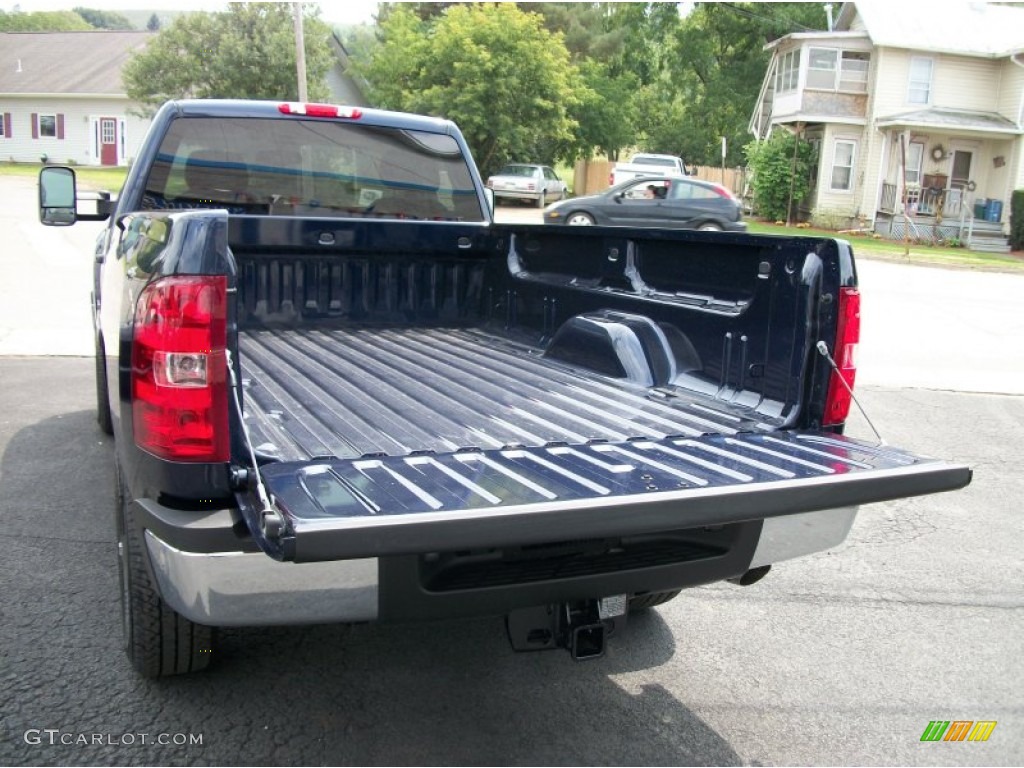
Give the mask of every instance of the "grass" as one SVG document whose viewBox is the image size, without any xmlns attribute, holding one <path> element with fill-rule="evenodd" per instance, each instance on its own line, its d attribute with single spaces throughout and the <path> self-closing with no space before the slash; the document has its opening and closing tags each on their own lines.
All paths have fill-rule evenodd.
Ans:
<svg viewBox="0 0 1024 768">
<path fill-rule="evenodd" d="M 72 166 L 75 172 L 78 185 L 85 188 L 94 189 L 104 189 L 115 193 L 120 190 L 127 174 L 127 168 L 121 167 L 96 167 Z M 44 165 L 36 163 L 0 163 L 0 176 L 16 176 L 38 178 L 39 171 Z"/>
<path fill-rule="evenodd" d="M 803 236 L 837 237 L 850 242 L 856 255 L 899 263 L 908 263 L 992 271 L 1004 271 L 1024 273 L 1024 254 L 996 254 L 972 251 L 965 249 L 910 243 L 909 255 L 905 255 L 905 247 L 902 241 L 879 240 L 869 236 L 841 235 L 829 230 L 788 227 L 747 218 L 750 233 Z"/>
</svg>

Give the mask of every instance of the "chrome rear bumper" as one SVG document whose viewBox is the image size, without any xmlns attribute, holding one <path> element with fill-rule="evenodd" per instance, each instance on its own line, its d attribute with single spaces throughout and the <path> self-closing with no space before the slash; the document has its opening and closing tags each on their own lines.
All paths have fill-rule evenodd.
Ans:
<svg viewBox="0 0 1024 768">
<path fill-rule="evenodd" d="M 254 626 L 367 621 L 376 619 L 378 614 L 378 562 L 376 558 L 298 564 L 277 562 L 261 552 L 192 553 L 176 549 L 147 529 L 145 535 L 150 558 L 162 598 L 170 607 L 193 622 L 213 626 Z"/>
</svg>

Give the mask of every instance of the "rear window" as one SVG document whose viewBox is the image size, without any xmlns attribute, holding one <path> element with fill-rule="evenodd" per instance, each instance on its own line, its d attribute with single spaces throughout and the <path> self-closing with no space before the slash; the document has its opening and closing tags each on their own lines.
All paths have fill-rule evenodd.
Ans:
<svg viewBox="0 0 1024 768">
<path fill-rule="evenodd" d="M 643 155 L 638 155 L 633 158 L 632 162 L 638 164 L 676 168 L 678 163 L 674 160 L 669 158 L 662 158 Z"/>
<path fill-rule="evenodd" d="M 508 176 L 531 177 L 535 176 L 537 172 L 537 168 L 533 166 L 519 165 L 507 165 L 501 169 L 497 175 L 502 176 Z"/>
<path fill-rule="evenodd" d="M 161 146 L 146 183 L 143 205 L 145 209 L 223 207 L 236 214 L 390 218 L 450 221 L 484 221 L 469 168 L 454 138 L 449 135 L 318 120 L 184 117 L 174 121 Z"/>
</svg>

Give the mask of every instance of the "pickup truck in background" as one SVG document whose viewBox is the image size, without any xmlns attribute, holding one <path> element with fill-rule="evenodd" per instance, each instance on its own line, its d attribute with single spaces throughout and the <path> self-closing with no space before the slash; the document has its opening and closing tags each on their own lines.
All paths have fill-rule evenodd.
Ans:
<svg viewBox="0 0 1024 768">
<path fill-rule="evenodd" d="M 601 656 L 608 636 L 623 631 L 630 613 L 662 604 L 686 588 L 724 580 L 753 585 L 777 562 L 836 546 L 844 539 L 861 504 L 956 489 L 970 482 L 970 468 L 843 436 L 855 371 L 860 305 L 853 253 L 843 240 L 651 229 L 494 224 L 485 188 L 458 128 L 441 119 L 332 105 L 215 100 L 169 102 L 157 113 L 117 200 L 84 217 L 78 214 L 74 170 L 49 166 L 40 172 L 40 216 L 44 224 L 70 225 L 78 218 L 109 218 L 95 249 L 94 308 L 98 425 L 115 436 L 117 547 L 127 655 L 140 674 L 153 677 L 203 669 L 211 660 L 216 627 L 380 620 L 408 622 L 474 615 L 503 615 L 515 650 L 568 649 L 576 660 Z"/>
<path fill-rule="evenodd" d="M 609 186 L 615 186 L 623 182 L 638 178 L 667 175 L 672 176 L 686 176 L 691 175 L 680 157 L 668 155 L 644 153 L 635 155 L 626 163 L 617 163 L 613 168 L 609 176 Z"/>
</svg>

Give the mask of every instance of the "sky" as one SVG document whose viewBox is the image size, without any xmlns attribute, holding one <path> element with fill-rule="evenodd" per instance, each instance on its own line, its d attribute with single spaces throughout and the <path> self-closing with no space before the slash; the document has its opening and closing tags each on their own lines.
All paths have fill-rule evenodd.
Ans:
<svg viewBox="0 0 1024 768">
<path fill-rule="evenodd" d="M 16 3 L 9 0 L 4 0 L 0 5 L 3 10 L 10 12 L 17 5 L 22 12 L 65 10 L 78 6 L 103 10 L 117 11 L 130 10 L 215 10 L 227 4 L 208 0 L 166 0 L 162 2 L 143 2 L 139 0 L 22 0 Z M 329 23 L 348 24 L 371 22 L 377 8 L 377 0 L 342 0 L 344 1 L 320 3 L 322 18 Z"/>
</svg>

